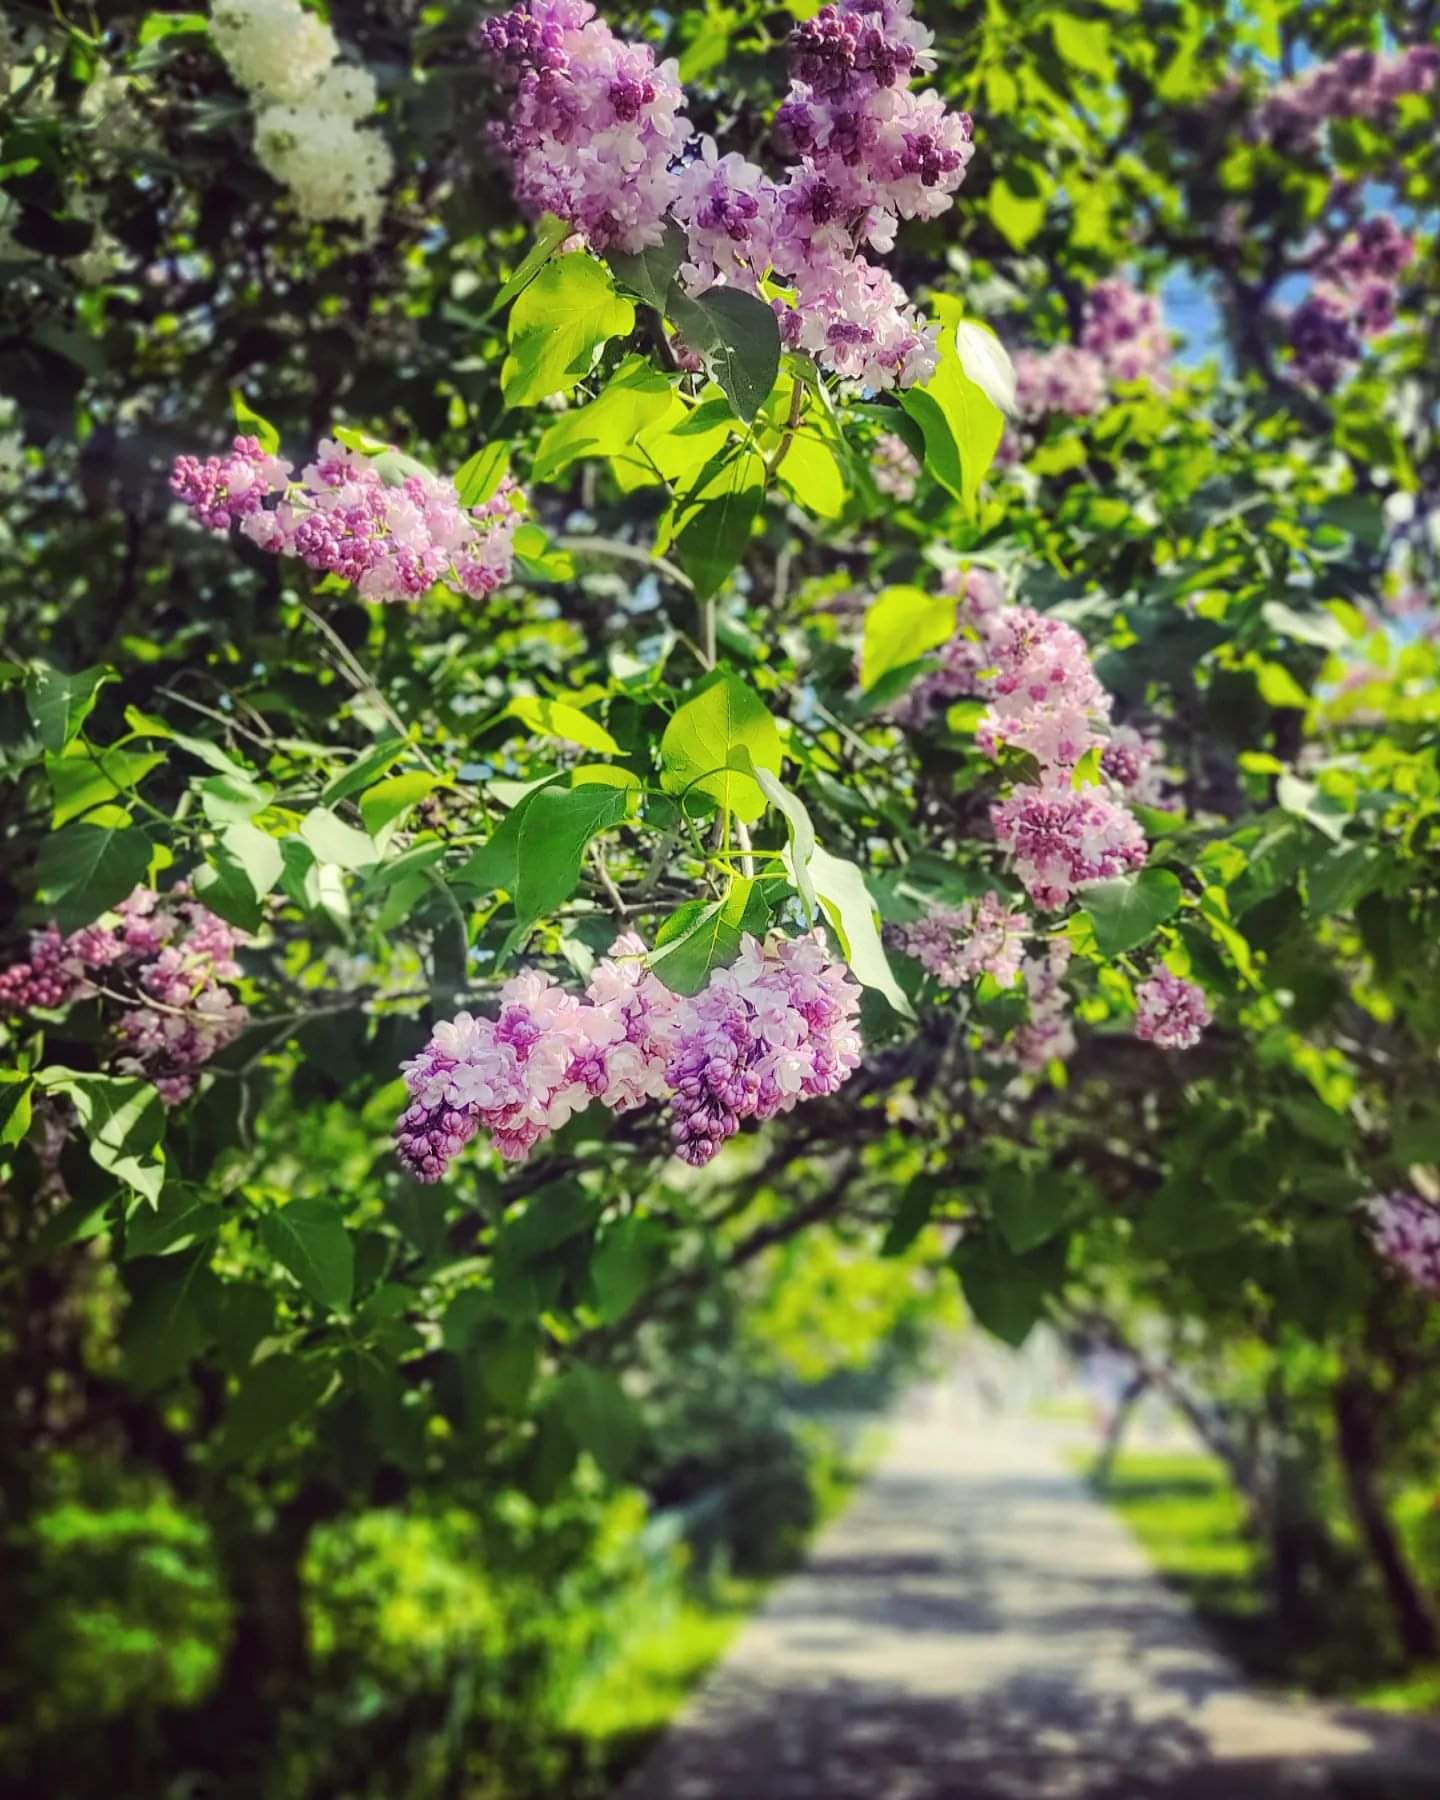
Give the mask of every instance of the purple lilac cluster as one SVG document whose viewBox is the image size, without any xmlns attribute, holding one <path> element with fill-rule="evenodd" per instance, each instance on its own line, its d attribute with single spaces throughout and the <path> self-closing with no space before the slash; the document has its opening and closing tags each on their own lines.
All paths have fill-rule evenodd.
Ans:
<svg viewBox="0 0 1440 1800">
<path fill-rule="evenodd" d="M 1090 750 L 1106 743 L 1097 727 L 1108 719 L 1112 699 L 1096 677 L 1085 640 L 1072 626 L 1026 606 L 1006 607 L 991 619 L 986 635 L 987 666 L 979 678 L 980 691 L 992 701 L 979 735 L 982 746 L 994 753 L 1002 744 L 1031 753 L 1045 770 L 1069 770 Z"/>
<path fill-rule="evenodd" d="M 1347 236 L 1317 265 L 1314 289 L 1291 313 L 1287 326 L 1294 378 L 1321 392 L 1330 393 L 1361 358 L 1364 338 L 1384 334 L 1395 322 L 1397 279 L 1416 256 L 1414 241 L 1385 213 L 1369 218 Z"/>
<path fill-rule="evenodd" d="M 1158 297 L 1137 288 L 1122 279 L 1114 278 L 1099 282 L 1087 295 L 1080 347 L 1098 357 L 1110 381 L 1161 380 L 1170 355 L 1170 343 Z"/>
<path fill-rule="evenodd" d="M 679 275 L 692 296 L 724 283 L 758 294 L 767 275 L 789 291 L 787 299 L 772 299 L 787 345 L 812 353 L 826 368 L 874 390 L 926 380 L 938 364 L 934 329 L 924 326 L 897 282 L 861 252 L 889 252 L 901 218 L 933 218 L 950 205 L 973 153 L 968 115 L 949 112 L 936 92 L 913 92 L 910 78 L 930 66 L 930 35 L 913 19 L 911 0 L 838 0 L 795 28 L 790 39 L 791 88 L 777 116 L 777 143 L 796 160 L 783 181 L 707 137 L 681 162 L 691 132 L 672 62 L 657 67 L 648 48 L 623 45 L 584 0 L 522 0 L 522 5 L 482 26 L 477 42 L 492 64 L 516 90 L 510 117 L 497 129 L 522 206 L 534 214 L 548 209 L 576 225 L 595 248 L 640 249 L 661 240 L 667 215 L 685 227 L 688 253 Z"/>
<path fill-rule="evenodd" d="M 914 498 L 920 466 L 906 441 L 896 433 L 885 432 L 877 439 L 871 450 L 870 472 L 877 490 L 904 505 Z"/>
<path fill-rule="evenodd" d="M 1068 777 L 1047 772 L 1038 785 L 1021 785 L 991 807 L 991 819 L 998 841 L 1014 858 L 1016 871 L 1034 903 L 1045 911 L 1064 908 L 1087 883 L 1114 878 L 1143 867 L 1147 853 L 1146 839 L 1129 808 L 1095 787 L 1076 790 Z"/>
<path fill-rule="evenodd" d="M 504 984 L 495 1020 L 463 1014 L 437 1027 L 425 1049 L 402 1067 L 410 1099 L 396 1129 L 397 1154 L 418 1181 L 436 1182 L 469 1140 L 483 1129 L 506 1160 L 519 1160 L 594 1100 L 619 1113 L 653 1100 L 670 1098 L 676 1153 L 696 1165 L 708 1161 L 745 1118 L 768 1119 L 809 1097 L 834 1092 L 858 1065 L 861 1044 L 852 1024 L 861 994 L 816 938 L 745 940 L 735 965 L 714 971 L 701 994 L 683 1001 L 663 986 L 647 967 L 643 942 L 628 934 L 596 968 L 583 998 L 532 971 Z"/>
<path fill-rule="evenodd" d="M 1198 1043 L 1213 1017 L 1204 994 L 1199 987 L 1163 968 L 1158 968 L 1136 989 L 1137 1013 L 1135 1032 L 1138 1038 L 1166 1049 L 1187 1049 Z"/>
<path fill-rule="evenodd" d="M 197 1071 L 238 1035 L 248 1021 L 248 1011 L 226 987 L 242 975 L 234 954 L 243 936 L 180 889 L 164 897 L 140 886 L 105 919 L 65 937 L 53 924 L 32 935 L 30 958 L 0 972 L 0 1010 L 19 1015 L 36 1008 L 52 1010 L 103 991 L 103 999 L 119 1002 L 110 1067 L 116 1072 L 152 1080 L 166 1104 L 179 1104 L 193 1093 Z"/>
<path fill-rule="evenodd" d="M 396 482 L 387 481 L 375 459 L 326 439 L 294 483 L 291 463 L 264 452 L 255 438 L 237 437 L 225 457 L 178 457 L 169 480 L 172 491 L 208 529 L 224 533 L 234 524 L 262 550 L 299 559 L 312 569 L 352 583 L 367 601 L 414 601 L 440 582 L 476 599 L 493 593 L 512 574 L 514 533 L 523 513 L 523 495 L 508 476 L 487 501 L 468 509 L 462 506 L 453 483 L 409 464 Z"/>
<path fill-rule="evenodd" d="M 945 986 L 954 988 L 988 973 L 1002 986 L 1011 986 L 1020 973 L 1029 921 L 1026 915 L 1008 905 L 1000 895 L 991 890 L 975 901 L 967 900 L 957 907 L 936 909 L 919 921 L 902 926 L 898 934 L 901 947 Z"/>
<path fill-rule="evenodd" d="M 1101 755 L 1100 766 L 1104 775 L 1124 790 L 1133 803 L 1159 810 L 1172 810 L 1176 804 L 1166 791 L 1163 773 L 1164 752 L 1158 741 L 1129 725 L 1112 725 Z"/>
<path fill-rule="evenodd" d="M 524 4 L 479 26 L 475 41 L 502 81 L 515 90 L 508 118 L 492 127 L 493 138 L 511 166 L 517 201 L 533 217 L 549 212 L 574 224 L 595 248 L 637 252 L 659 243 L 679 185 L 671 166 L 692 136 L 674 59 L 657 65 L 651 48 L 618 39 L 586 0 L 525 0 Z"/>
<path fill-rule="evenodd" d="M 1416 1286 L 1432 1297 L 1440 1299 L 1440 1206 L 1411 1193 L 1398 1191 L 1374 1197 L 1366 1203 L 1372 1240 L 1378 1252 Z"/>
<path fill-rule="evenodd" d="M 1318 148 L 1326 122 L 1333 119 L 1386 120 L 1402 96 L 1430 92 L 1440 75 L 1440 47 L 1416 44 L 1385 54 L 1355 48 L 1279 84 L 1258 107 L 1255 122 L 1260 135 L 1287 150 L 1308 151 Z"/>
</svg>

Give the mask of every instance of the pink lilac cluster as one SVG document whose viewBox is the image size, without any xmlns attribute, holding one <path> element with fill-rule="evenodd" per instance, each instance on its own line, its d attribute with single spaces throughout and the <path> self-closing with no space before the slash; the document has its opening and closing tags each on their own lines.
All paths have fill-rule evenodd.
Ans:
<svg viewBox="0 0 1440 1800">
<path fill-rule="evenodd" d="M 1385 333 L 1395 322 L 1397 278 L 1415 258 L 1415 241 L 1383 213 L 1364 221 L 1317 265 L 1315 287 L 1289 316 L 1288 331 L 1294 378 L 1322 392 L 1332 392 L 1362 355 L 1363 339 Z"/>
<path fill-rule="evenodd" d="M 1157 740 L 1128 725 L 1114 725 L 1101 753 L 1100 765 L 1102 772 L 1125 792 L 1132 803 L 1160 810 L 1172 810 L 1176 804 L 1166 791 L 1163 774 L 1164 750 Z"/>
<path fill-rule="evenodd" d="M 1141 868 L 1148 852 L 1143 832 L 1129 809 L 1097 787 L 1076 790 L 1068 777 L 1047 772 L 1038 785 L 1022 785 L 991 806 L 990 816 L 999 844 L 1013 856 L 1015 869 L 1034 903 L 1046 911 L 1065 907 L 1086 883 L 1114 878 Z"/>
<path fill-rule="evenodd" d="M 1028 916 L 1010 906 L 993 890 L 975 901 L 967 900 L 957 907 L 936 909 L 921 920 L 902 926 L 898 934 L 901 947 L 944 985 L 954 988 L 988 973 L 1002 986 L 1012 986 L 1021 969 Z"/>
<path fill-rule="evenodd" d="M 1016 414 L 1023 419 L 1037 419 L 1051 413 L 1063 413 L 1078 417 L 1092 415 L 1102 407 L 1107 393 L 1106 367 L 1100 356 L 1089 349 L 1064 344 L 1044 351 L 1020 350 L 1014 358 L 1016 377 Z"/>
<path fill-rule="evenodd" d="M 493 593 L 512 574 L 514 533 L 522 517 L 523 496 L 508 476 L 487 501 L 468 509 L 462 506 L 453 483 L 408 463 L 395 482 L 387 481 L 379 461 L 333 441 L 322 439 L 314 459 L 292 483 L 292 464 L 262 452 L 256 439 L 237 437 L 229 455 L 202 460 L 184 455 L 175 461 L 170 489 L 208 528 L 221 533 L 238 523 L 241 532 L 265 552 L 298 558 L 313 570 L 351 582 L 367 601 L 414 601 L 441 582 L 475 599 Z M 268 496 L 279 496 L 274 507 L 263 504 Z"/>
<path fill-rule="evenodd" d="M 166 1104 L 178 1104 L 192 1094 L 197 1071 L 240 1033 L 248 1021 L 248 1011 L 226 987 L 242 975 L 234 953 L 244 937 L 180 889 L 165 897 L 140 886 L 105 919 L 64 937 L 53 924 L 32 935 L 30 959 L 0 972 L 0 1009 L 19 1015 L 35 1008 L 54 1009 L 103 990 L 104 999 L 120 1002 L 110 1066 L 118 1073 L 141 1076 L 153 1082 Z"/>
<path fill-rule="evenodd" d="M 745 1118 L 768 1119 L 809 1097 L 835 1092 L 859 1063 L 861 1045 L 852 1023 L 861 995 L 815 936 L 791 940 L 746 938 L 735 965 L 714 971 L 700 995 L 681 1001 L 648 972 L 643 944 L 633 936 L 620 939 L 593 974 L 584 999 L 531 971 L 505 984 L 495 1020 L 464 1014 L 437 1027 L 425 1049 L 402 1067 L 410 1099 L 395 1131 L 399 1157 L 418 1181 L 436 1182 L 468 1141 L 483 1129 L 506 1160 L 519 1160 L 594 1100 L 617 1112 L 669 1097 L 676 1153 L 694 1164 L 706 1163 Z"/>
<path fill-rule="evenodd" d="M 1022 1071 L 1034 1074 L 1042 1072 L 1050 1061 L 1065 1061 L 1075 1052 L 1076 1040 L 1071 1018 L 1070 1000 L 1062 982 L 1071 958 L 1072 948 L 1068 937 L 1052 937 L 1041 955 L 1027 956 L 1020 965 L 1027 992 L 1028 1018 L 1014 1033 L 1010 1047 Z"/>
<path fill-rule="evenodd" d="M 1205 995 L 1198 986 L 1159 967 L 1136 989 L 1137 1011 L 1135 1033 L 1138 1038 L 1166 1049 L 1190 1049 L 1199 1042 L 1212 1017 Z"/>
<path fill-rule="evenodd" d="M 1008 609 L 1002 580 L 991 571 L 975 567 L 962 571 L 947 571 L 942 581 L 942 593 L 957 595 L 956 631 L 938 651 L 939 667 L 917 680 L 891 709 L 890 717 L 910 728 L 924 726 L 935 712 L 957 699 L 980 697 L 984 692 L 981 673 L 994 665 L 989 638 Z"/>
<path fill-rule="evenodd" d="M 575 225 L 595 248 L 637 252 L 659 243 L 679 185 L 672 166 L 691 136 L 675 60 L 657 64 L 649 45 L 628 43 L 614 35 L 587 0 L 525 0 L 522 5 L 479 26 L 475 41 L 501 80 L 514 90 L 509 116 L 491 129 L 495 141 L 510 165 L 518 204 L 534 218 L 548 211 Z"/>
<path fill-rule="evenodd" d="M 1087 295 L 1080 347 L 1098 357 L 1109 380 L 1132 381 L 1160 378 L 1169 359 L 1170 347 L 1159 299 L 1119 278 L 1099 282 Z"/>
<path fill-rule="evenodd" d="M 991 617 L 986 633 L 987 666 L 979 678 L 980 691 L 992 702 L 979 734 L 981 745 L 993 753 L 1002 743 L 1030 753 L 1047 772 L 1071 769 L 1088 751 L 1107 741 L 1096 728 L 1108 719 L 1112 699 L 1096 677 L 1085 640 L 1071 625 L 1025 606 L 1011 606 Z"/>
<path fill-rule="evenodd" d="M 1277 86 L 1258 108 L 1255 123 L 1260 134 L 1282 148 L 1303 151 L 1318 149 L 1324 125 L 1331 119 L 1386 120 L 1403 95 L 1429 93 L 1440 77 L 1440 47 L 1416 44 L 1382 55 L 1363 48 L 1350 50 L 1329 61 L 1315 65 Z"/>
<path fill-rule="evenodd" d="M 1399 1191 L 1373 1197 L 1364 1205 L 1369 1216 L 1371 1238 L 1378 1252 L 1420 1289 L 1434 1298 L 1440 1299 L 1440 1206 L 1411 1193 Z"/>
<path fill-rule="evenodd" d="M 920 467 L 908 444 L 899 434 L 886 432 L 878 438 L 871 450 L 870 472 L 876 487 L 882 494 L 904 505 L 914 497 Z"/>
</svg>

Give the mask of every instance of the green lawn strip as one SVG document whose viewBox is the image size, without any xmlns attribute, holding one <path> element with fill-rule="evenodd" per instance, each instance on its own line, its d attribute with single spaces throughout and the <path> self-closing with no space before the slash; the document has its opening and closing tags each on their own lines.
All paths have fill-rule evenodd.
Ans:
<svg viewBox="0 0 1440 1800">
<path fill-rule="evenodd" d="M 1323 1639 L 1302 1647 L 1286 1641 L 1270 1615 L 1255 1547 L 1245 1535 L 1242 1508 L 1219 1461 L 1200 1452 L 1126 1452 L 1117 1457 L 1109 1485 L 1096 1493 L 1125 1520 L 1163 1579 L 1185 1595 L 1201 1620 L 1248 1675 L 1311 1695 L 1365 1707 L 1424 1714 L 1440 1709 L 1440 1667 L 1400 1670 L 1387 1650 L 1392 1636 L 1374 1601 L 1352 1584 L 1346 1594 L 1337 1593 Z M 1396 1511 L 1403 1530 L 1431 1504 L 1428 1496 L 1403 1495 Z M 1088 1451 L 1069 1452 L 1070 1465 L 1088 1476 L 1095 1460 Z"/>
</svg>

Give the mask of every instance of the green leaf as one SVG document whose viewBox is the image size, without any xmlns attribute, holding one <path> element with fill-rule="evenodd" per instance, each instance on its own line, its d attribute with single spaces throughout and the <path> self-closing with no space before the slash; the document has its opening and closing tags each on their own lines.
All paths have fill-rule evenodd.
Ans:
<svg viewBox="0 0 1440 1800">
<path fill-rule="evenodd" d="M 860 675 L 862 691 L 872 688 L 890 671 L 915 664 L 925 652 L 949 641 L 955 631 L 957 601 L 955 596 L 932 596 L 916 586 L 898 585 L 883 589 L 866 610 L 863 623 Z"/>
<path fill-rule="evenodd" d="M 478 450 L 462 464 L 455 474 L 454 481 L 460 505 L 467 510 L 480 506 L 496 493 L 510 466 L 510 445 L 503 441 L 494 441 Z"/>
<path fill-rule="evenodd" d="M 629 1466 L 640 1441 L 641 1433 L 639 1417 L 614 1376 L 584 1364 L 570 1369 L 554 1386 L 554 1403 L 562 1421 L 581 1448 L 588 1451 L 608 1477 L 619 1481 Z"/>
<path fill-rule="evenodd" d="M 1072 66 L 1105 82 L 1113 80 L 1115 73 L 1114 59 L 1110 47 L 1110 28 L 1101 20 L 1081 18 L 1069 13 L 1057 13 L 1050 16 L 1049 22 L 1056 49 L 1061 58 Z"/>
<path fill-rule="evenodd" d="M 808 811 L 801 800 L 765 768 L 756 768 L 756 779 L 767 800 L 779 810 L 786 819 L 789 833 L 789 863 L 808 919 L 813 920 L 818 910 L 818 902 L 810 867 L 817 845 L 815 830 Z"/>
<path fill-rule="evenodd" d="M 162 754 L 130 751 L 112 748 L 92 755 L 84 744 L 73 743 L 63 755 L 47 757 L 46 768 L 53 799 L 52 826 L 59 827 L 136 786 L 151 771 L 166 760 Z"/>
<path fill-rule="evenodd" d="M 29 714 L 43 749 L 57 756 L 78 732 L 93 708 L 99 687 L 117 678 L 112 670 L 96 667 L 69 674 L 37 663 L 26 676 L 25 691 Z"/>
<path fill-rule="evenodd" d="M 961 321 L 957 303 L 946 296 L 937 296 L 934 305 L 945 322 L 938 341 L 939 365 L 928 383 L 901 391 L 900 402 L 924 433 L 927 471 L 973 513 L 980 485 L 991 466 L 1004 429 L 1004 416 L 993 400 L 964 371 L 956 347 L 956 329 Z"/>
<path fill-rule="evenodd" d="M 764 498 L 766 469 L 758 450 L 732 445 L 703 468 L 694 485 L 676 508 L 674 542 L 681 565 L 693 583 L 697 598 L 704 600 L 715 595 L 743 557 Z"/>
<path fill-rule="evenodd" d="M 1116 956 L 1137 946 L 1150 937 L 1154 930 L 1178 911 L 1184 893 L 1177 876 L 1163 869 L 1146 869 L 1130 875 L 1085 885 L 1081 891 L 1082 906 L 1092 923 L 1098 948 L 1107 957 Z"/>
<path fill-rule="evenodd" d="M 40 848 L 36 868 L 40 899 L 61 930 L 69 932 L 89 923 L 127 897 L 147 877 L 152 853 L 151 841 L 139 829 L 81 822 L 71 824 L 46 838 Z"/>
<path fill-rule="evenodd" d="M 1003 1165 L 991 1171 L 985 1182 L 994 1218 L 1007 1247 L 1020 1257 L 1052 1239 L 1062 1230 L 1075 1208 L 1076 1198 L 1073 1189 L 1050 1168 L 1037 1169 L 1029 1166 Z"/>
<path fill-rule="evenodd" d="M 714 969 L 727 966 L 738 956 L 744 934 L 762 937 L 769 924 L 769 908 L 756 881 L 737 876 L 722 901 L 688 901 L 666 920 L 657 934 L 650 961 L 654 973 L 671 991 L 688 997 L 702 991 Z"/>
<path fill-rule="evenodd" d="M 54 1066 L 41 1070 L 36 1082 L 47 1091 L 61 1092 L 69 1098 L 80 1121 L 92 1159 L 101 1168 L 145 1197 L 153 1205 L 158 1202 L 165 1175 L 164 1157 L 159 1148 L 164 1130 L 164 1109 L 154 1084 L 139 1078 L 85 1074 Z"/>
<path fill-rule="evenodd" d="M 573 230 L 569 222 L 547 212 L 541 215 L 537 225 L 535 242 L 507 282 L 503 286 L 485 315 L 488 320 L 517 299 L 534 280 Z"/>
<path fill-rule="evenodd" d="M 537 696 L 519 696 L 509 702 L 505 715 L 517 718 L 533 733 L 557 738 L 604 754 L 621 755 L 621 746 L 605 728 L 577 707 L 561 701 Z"/>
<path fill-rule="evenodd" d="M 1261 616 L 1275 634 L 1331 650 L 1345 650 L 1349 640 L 1343 625 L 1331 613 L 1320 611 L 1301 612 L 1281 601 L 1268 601 L 1261 606 Z"/>
<path fill-rule="evenodd" d="M 1045 1313 L 1048 1296 L 1057 1290 L 1065 1274 L 1066 1254 L 1064 1241 L 1056 1238 L 1026 1255 L 1015 1255 L 997 1238 L 991 1236 L 962 1242 L 951 1257 L 968 1304 L 979 1325 L 1012 1346 L 1018 1347 Z"/>
<path fill-rule="evenodd" d="M 170 12 L 149 12 L 141 23 L 137 38 L 138 46 L 143 48 L 156 41 L 172 35 L 202 33 L 208 29 L 209 22 L 205 14 L 193 12 L 178 13 Z"/>
<path fill-rule="evenodd" d="M 347 824 L 327 807 L 316 807 L 301 822 L 300 835 L 319 861 L 350 870 L 363 870 L 371 868 L 380 860 L 380 851 L 369 836 Z"/>
<path fill-rule="evenodd" d="M 354 760 L 349 766 L 326 785 L 321 796 L 322 804 L 329 806 L 369 786 L 387 772 L 407 750 L 408 744 L 404 737 L 392 736 L 373 746 Z"/>
<path fill-rule="evenodd" d="M 22 1140 L 29 1128 L 32 1115 L 32 1097 L 35 1085 L 33 1077 L 16 1070 L 0 1070 L 0 1147 L 12 1147 Z"/>
<path fill-rule="evenodd" d="M 606 258 L 613 272 L 622 284 L 662 314 L 666 312 L 672 289 L 680 266 L 688 254 L 688 244 L 685 232 L 672 220 L 666 220 L 662 242 L 636 254 L 613 249 L 607 252 Z"/>
<path fill-rule="evenodd" d="M 208 1311 L 219 1285 L 210 1270 L 211 1246 L 206 1241 L 175 1257 L 146 1258 L 131 1265 L 126 1275 L 130 1298 L 119 1340 L 127 1379 L 143 1393 L 179 1373 L 213 1340 Z"/>
<path fill-rule="evenodd" d="M 216 1236 L 224 1219 L 222 1208 L 204 1196 L 203 1191 L 181 1183 L 166 1183 L 154 1208 L 142 1207 L 135 1209 L 127 1221 L 125 1232 L 125 1258 L 129 1259 L 178 1253 Z"/>
<path fill-rule="evenodd" d="M 590 783 L 578 788 L 547 786 L 526 796 L 454 877 L 456 882 L 509 893 L 516 917 L 514 936 L 522 935 L 534 921 L 565 903 L 579 883 L 584 850 L 595 835 L 624 821 L 630 805 L 628 790 Z"/>
<path fill-rule="evenodd" d="M 1279 777 L 1276 784 L 1276 800 L 1282 810 L 1304 820 L 1336 844 L 1342 842 L 1349 814 L 1341 803 L 1322 792 L 1315 783 L 1288 773 Z"/>
<path fill-rule="evenodd" d="M 353 1295 L 354 1251 L 340 1208 L 330 1200 L 301 1197 L 260 1216 L 260 1240 L 277 1261 L 292 1274 L 309 1297 L 327 1310 L 343 1313 L 349 1311 Z"/>
<path fill-rule="evenodd" d="M 532 468 L 532 479 L 541 482 L 551 481 L 579 457 L 627 458 L 633 455 L 636 440 L 643 431 L 685 420 L 687 414 L 671 380 L 643 357 L 627 357 L 596 399 L 561 416 L 542 434 Z"/>
<path fill-rule="evenodd" d="M 279 432 L 271 423 L 253 409 L 238 390 L 232 390 L 232 405 L 235 421 L 242 432 L 257 438 L 263 451 L 271 455 L 277 454 L 280 446 Z"/>
<path fill-rule="evenodd" d="M 1046 212 L 1046 199 L 1039 191 L 1027 195 L 1018 191 L 1002 176 L 993 183 L 986 206 L 992 222 L 1014 251 L 1023 251 L 1042 228 Z"/>
<path fill-rule="evenodd" d="M 894 978 L 884 951 L 876 919 L 876 907 L 859 868 L 854 863 L 834 856 L 817 845 L 811 856 L 810 871 L 818 901 L 837 937 L 854 976 L 865 986 L 878 991 L 900 1016 L 913 1020 L 913 1008 Z"/>
<path fill-rule="evenodd" d="M 649 1289 L 665 1257 L 669 1234 L 656 1220 L 629 1218 L 618 1221 L 602 1234 L 592 1259 L 590 1269 L 597 1296 L 596 1309 L 603 1324 L 617 1323 Z"/>
<path fill-rule="evenodd" d="M 606 267 L 587 253 L 570 253 L 551 261 L 517 300 L 509 321 L 510 350 L 502 369 L 502 393 L 508 406 L 532 405 L 556 393 L 569 393 L 589 372 L 598 348 L 611 337 L 628 334 L 634 328 L 634 306 L 618 295 Z"/>
<path fill-rule="evenodd" d="M 247 781 L 254 778 L 217 744 L 207 739 L 195 737 L 172 729 L 165 721 L 144 713 L 132 706 L 127 706 L 124 717 L 131 730 L 139 735 L 155 737 L 174 742 L 218 773 Z"/>
<path fill-rule="evenodd" d="M 283 845 L 257 827 L 243 822 L 227 826 L 210 852 L 209 864 L 196 875 L 196 889 L 205 904 L 242 930 L 253 931 L 259 928 L 262 916 L 259 902 L 272 890 L 284 871 Z"/>
<path fill-rule="evenodd" d="M 736 287 L 718 286 L 693 299 L 677 288 L 670 296 L 668 312 L 689 347 L 703 357 L 709 372 L 725 393 L 738 417 L 746 423 L 752 422 L 769 397 L 778 376 L 781 346 L 777 321 L 771 308 L 761 299 Z"/>
<path fill-rule="evenodd" d="M 694 689 L 667 724 L 660 743 L 663 787 L 670 793 L 685 794 L 685 803 L 692 806 L 697 793 L 748 822 L 759 818 L 767 803 L 753 772 L 764 768 L 778 776 L 783 753 L 775 722 L 759 697 L 735 676 L 717 672 Z"/>
<path fill-rule="evenodd" d="M 390 824 L 402 817 L 410 808 L 427 798 L 439 784 L 439 778 L 425 771 L 414 770 L 405 772 L 378 783 L 360 796 L 358 804 L 367 831 L 375 838 Z"/>
<path fill-rule="evenodd" d="M 198 789 L 202 809 L 210 824 L 218 826 L 247 822 L 273 802 L 276 790 L 271 784 L 253 780 L 246 776 L 218 775 L 202 780 Z"/>
<path fill-rule="evenodd" d="M 284 1353 L 268 1356 L 243 1372 L 238 1390 L 231 1399 L 215 1448 L 215 1462 L 223 1467 L 258 1455 L 275 1445 L 316 1408 L 331 1385 L 334 1372 L 325 1364 Z"/>
</svg>

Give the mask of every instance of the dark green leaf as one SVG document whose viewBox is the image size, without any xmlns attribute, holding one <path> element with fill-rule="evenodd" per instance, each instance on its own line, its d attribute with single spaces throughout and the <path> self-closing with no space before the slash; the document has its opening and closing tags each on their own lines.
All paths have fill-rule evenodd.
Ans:
<svg viewBox="0 0 1440 1800">
<path fill-rule="evenodd" d="M 259 1233 L 267 1250 L 294 1276 L 309 1297 L 327 1310 L 344 1313 L 350 1308 L 353 1293 L 354 1251 L 340 1208 L 329 1200 L 302 1197 L 261 1216 Z"/>
</svg>

